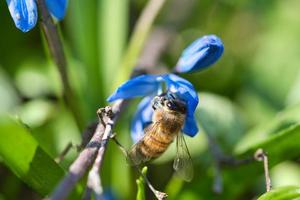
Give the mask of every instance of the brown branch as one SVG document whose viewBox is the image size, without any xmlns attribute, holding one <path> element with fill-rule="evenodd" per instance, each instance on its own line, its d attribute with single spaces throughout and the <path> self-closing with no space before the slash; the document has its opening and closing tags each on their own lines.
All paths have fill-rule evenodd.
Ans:
<svg viewBox="0 0 300 200">
<path fill-rule="evenodd" d="M 84 174 L 87 170 L 90 165 L 94 162 L 96 155 L 100 153 L 102 158 L 104 153 L 105 147 L 107 143 L 107 140 L 112 132 L 112 129 L 114 124 L 118 118 L 121 110 L 125 106 L 126 102 L 125 100 L 120 100 L 112 105 L 111 110 L 114 116 L 113 118 L 105 128 L 102 123 L 98 123 L 96 130 L 92 138 L 88 144 L 85 148 L 79 155 L 70 167 L 68 173 L 65 177 L 59 184 L 49 198 L 49 199 L 54 200 L 61 200 L 65 199 L 75 186 L 79 180 Z M 100 166 L 102 161 L 100 160 Z"/>
<path fill-rule="evenodd" d="M 223 187 L 222 168 L 226 166 L 235 167 L 253 162 L 255 160 L 254 159 L 250 157 L 245 159 L 237 159 L 232 156 L 225 155 L 219 145 L 212 136 L 207 133 L 206 135 L 207 137 L 210 151 L 213 158 L 214 176 L 213 191 L 218 194 L 221 194 L 223 191 Z"/>
<path fill-rule="evenodd" d="M 98 121 L 94 121 L 90 123 L 83 132 L 82 135 L 82 139 L 81 144 L 77 146 L 77 148 L 78 152 L 82 150 L 82 149 L 86 147 L 86 146 L 93 136 L 98 125 Z"/>
<path fill-rule="evenodd" d="M 93 191 L 96 200 L 102 200 L 103 198 L 103 190 L 100 177 L 99 174 L 102 164 L 105 151 L 108 141 L 111 137 L 113 135 L 112 130 L 115 122 L 114 118 L 114 114 L 111 107 L 105 107 L 107 108 L 97 110 L 97 113 L 99 117 L 100 122 L 105 126 L 105 130 L 102 139 L 101 145 L 98 151 L 97 156 L 95 160 L 92 168 L 89 172 L 88 176 L 87 189 L 85 194 L 84 199 L 88 199 L 87 195 L 90 195 L 90 190 Z"/>
<path fill-rule="evenodd" d="M 70 85 L 70 81 L 68 77 L 67 67 L 67 63 L 63 47 L 57 28 L 52 19 L 46 7 L 45 0 L 36 0 L 39 8 L 41 21 L 40 21 L 42 29 L 48 44 L 51 55 L 56 65 L 59 72 L 63 88 L 62 94 L 66 105 L 72 112 L 79 129 L 82 129 L 83 125 L 82 126 L 82 121 L 79 110 L 74 101 L 75 97 L 72 89 Z"/>
<path fill-rule="evenodd" d="M 88 144 L 86 148 L 81 152 L 77 158 L 70 167 L 68 173 L 65 177 L 59 184 L 49 198 L 50 199 L 57 200 L 61 200 L 66 199 L 66 198 L 71 191 L 75 186 L 78 181 L 84 174 L 88 168 L 93 162 L 99 148 L 104 128 L 102 124 L 98 124 L 97 128 L 94 135 L 91 140 Z"/>
<path fill-rule="evenodd" d="M 264 151 L 262 150 L 264 149 L 259 149 L 255 152 L 254 157 L 257 161 L 263 161 L 265 177 L 266 191 L 268 192 L 270 191 L 272 186 L 271 185 L 271 181 L 269 171 L 268 162 L 268 158 Z"/>
<path fill-rule="evenodd" d="M 97 156 L 91 170 L 89 171 L 87 185 L 86 191 L 83 198 L 84 200 L 88 200 L 91 199 L 91 193 L 93 192 L 96 200 L 103 200 L 103 190 L 100 177 L 99 178 L 99 173 L 102 161 L 102 156 L 101 158 L 102 150 L 99 149 L 98 152 Z"/>
<path fill-rule="evenodd" d="M 73 146 L 72 142 L 69 142 L 62 152 L 61 152 L 57 158 L 55 158 L 55 162 L 59 163 L 64 159 L 66 155 L 70 150 Z"/>
</svg>

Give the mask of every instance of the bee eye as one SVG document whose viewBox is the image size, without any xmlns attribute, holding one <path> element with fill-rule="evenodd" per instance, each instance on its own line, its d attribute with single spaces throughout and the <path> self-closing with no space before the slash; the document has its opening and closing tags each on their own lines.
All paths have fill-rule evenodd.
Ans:
<svg viewBox="0 0 300 200">
<path fill-rule="evenodd" d="M 174 110 L 175 109 L 175 105 L 170 102 L 169 101 L 166 105 L 169 109 Z"/>
</svg>

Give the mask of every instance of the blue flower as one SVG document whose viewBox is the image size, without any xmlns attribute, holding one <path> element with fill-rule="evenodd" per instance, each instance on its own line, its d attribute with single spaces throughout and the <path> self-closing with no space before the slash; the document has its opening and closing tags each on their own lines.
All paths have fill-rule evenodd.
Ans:
<svg viewBox="0 0 300 200">
<path fill-rule="evenodd" d="M 151 101 L 153 97 L 162 93 L 163 93 L 162 86 L 163 82 L 166 85 L 167 91 L 173 93 L 182 100 L 186 101 L 187 107 L 187 112 L 185 122 L 182 131 L 186 134 L 190 136 L 194 136 L 198 131 L 197 123 L 194 117 L 194 113 L 196 108 L 198 104 L 198 98 L 197 93 L 194 88 L 192 84 L 186 80 L 176 75 L 172 74 L 165 74 L 163 75 L 142 75 L 132 79 L 126 82 L 119 87 L 107 100 L 110 102 L 120 99 L 128 99 L 138 97 L 144 97 L 140 103 L 133 119 L 131 129 L 131 134 L 134 141 L 138 141 L 144 133 L 143 130 L 152 120 L 153 109 L 152 108 Z"/>
<path fill-rule="evenodd" d="M 17 28 L 24 32 L 28 32 L 30 30 L 36 25 L 38 16 L 37 11 L 37 9 L 36 0 L 6 0 L 11 15 Z M 63 19 L 65 15 L 67 4 L 67 0 L 45 0 L 47 8 L 51 14 L 52 15 L 59 20 Z"/>
<path fill-rule="evenodd" d="M 184 50 L 175 68 L 175 72 L 182 73 L 189 72 L 193 72 L 204 68 L 216 62 L 221 56 L 224 50 L 224 47 L 222 42 L 221 39 L 214 35 L 207 35 L 200 38 L 195 41 Z"/>
<path fill-rule="evenodd" d="M 144 128 L 152 122 L 153 109 L 152 108 L 151 102 L 154 97 L 163 93 L 163 84 L 166 84 L 166 91 L 173 93 L 177 97 L 186 102 L 187 110 L 185 122 L 182 131 L 189 136 L 193 136 L 197 134 L 198 130 L 197 124 L 194 115 L 195 110 L 198 104 L 198 96 L 192 84 L 186 80 L 174 74 L 166 74 L 162 75 L 141 75 L 126 82 L 117 89 L 107 100 L 110 102 L 120 99 L 126 99 L 138 97 L 144 97 L 139 104 L 131 125 L 131 134 L 134 141 L 138 141 L 144 134 Z M 174 70 L 175 73 L 193 72 L 204 68 L 216 62 L 221 56 L 224 50 L 224 47 L 221 39 L 214 35 L 207 35 L 198 39 L 185 49 L 182 54 Z"/>
</svg>

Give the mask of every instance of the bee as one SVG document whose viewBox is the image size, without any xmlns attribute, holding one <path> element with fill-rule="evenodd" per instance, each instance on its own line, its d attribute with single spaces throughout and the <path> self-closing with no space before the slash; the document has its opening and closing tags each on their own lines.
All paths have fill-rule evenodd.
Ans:
<svg viewBox="0 0 300 200">
<path fill-rule="evenodd" d="M 128 162 L 132 165 L 138 165 L 156 158 L 166 151 L 169 146 L 173 141 L 176 136 L 176 156 L 174 160 L 173 167 L 177 175 L 186 181 L 191 181 L 193 174 L 193 167 L 191 157 L 188 150 L 183 134 L 182 135 L 181 130 L 184 124 L 186 115 L 186 103 L 183 101 L 177 98 L 171 93 L 162 93 L 164 94 L 155 97 L 152 101 L 152 107 L 154 111 L 152 118 L 152 123 L 145 128 L 143 137 L 135 144 L 131 148 L 128 152 Z"/>
</svg>

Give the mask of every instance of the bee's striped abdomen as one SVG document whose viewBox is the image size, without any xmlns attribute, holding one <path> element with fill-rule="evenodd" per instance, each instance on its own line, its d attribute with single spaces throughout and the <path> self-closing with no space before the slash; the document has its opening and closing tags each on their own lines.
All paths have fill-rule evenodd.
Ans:
<svg viewBox="0 0 300 200">
<path fill-rule="evenodd" d="M 163 116 L 163 112 L 156 111 L 155 117 L 153 117 L 153 123 L 143 130 L 145 133 L 143 137 L 139 142 L 134 145 L 128 153 L 128 160 L 130 164 L 134 165 L 138 165 L 142 163 L 158 157 L 165 152 L 168 147 L 173 141 L 179 132 L 182 126 L 185 117 L 180 115 L 179 121 L 174 117 L 175 113 L 165 113 Z"/>
<path fill-rule="evenodd" d="M 167 134 L 159 131 L 154 134 L 149 134 L 145 136 L 143 140 L 140 141 L 139 147 L 140 151 L 144 156 L 152 158 L 155 158 L 159 156 L 164 152 L 165 152 L 168 147 L 172 142 L 174 138 L 173 134 Z"/>
</svg>

